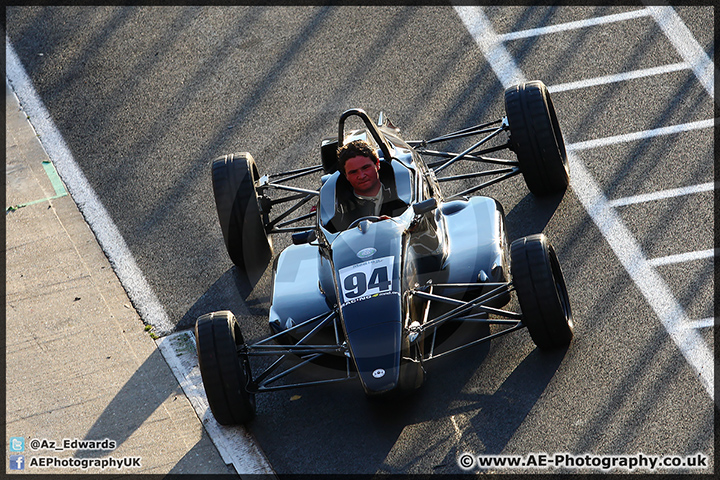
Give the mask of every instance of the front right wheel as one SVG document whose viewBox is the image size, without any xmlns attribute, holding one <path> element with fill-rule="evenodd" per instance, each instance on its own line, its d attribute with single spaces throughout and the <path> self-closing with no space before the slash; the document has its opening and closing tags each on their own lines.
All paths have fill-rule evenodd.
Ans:
<svg viewBox="0 0 720 480">
<path fill-rule="evenodd" d="M 522 313 L 522 322 L 526 325 L 535 344 L 541 349 L 550 349 L 568 346 L 573 336 L 573 322 L 569 298 L 566 286 L 557 256 L 544 234 L 537 234 L 515 240 L 511 245 L 511 264 L 512 278 Z"/>
<path fill-rule="evenodd" d="M 229 256 L 238 269 L 245 274 L 253 285 L 259 280 L 273 256 L 272 241 L 266 231 L 265 218 L 268 212 L 264 212 L 255 186 L 260 177 L 253 157 L 247 152 L 224 155 L 214 160 L 212 166 L 212 181 L 218 216 L 224 240 Z"/>
</svg>

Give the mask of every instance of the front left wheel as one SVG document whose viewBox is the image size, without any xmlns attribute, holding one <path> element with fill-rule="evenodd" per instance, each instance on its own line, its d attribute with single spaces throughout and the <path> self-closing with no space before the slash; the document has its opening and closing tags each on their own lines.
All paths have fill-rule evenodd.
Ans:
<svg viewBox="0 0 720 480">
<path fill-rule="evenodd" d="M 210 409 L 218 422 L 223 425 L 244 424 L 255 416 L 255 397 L 246 390 L 252 377 L 247 356 L 238 355 L 238 347 L 244 343 L 243 337 L 235 316 L 229 311 L 221 311 L 203 315 L 197 319 L 195 330 L 198 357 L 201 374 Z"/>
</svg>

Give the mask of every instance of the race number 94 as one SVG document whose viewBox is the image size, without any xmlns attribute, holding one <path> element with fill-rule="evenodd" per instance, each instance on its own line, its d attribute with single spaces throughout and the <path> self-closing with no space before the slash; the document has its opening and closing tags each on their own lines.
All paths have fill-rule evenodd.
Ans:
<svg viewBox="0 0 720 480">
<path fill-rule="evenodd" d="M 353 265 L 339 270 L 340 281 L 343 297 L 343 303 L 353 300 L 357 300 L 374 295 L 381 292 L 390 290 L 392 282 L 393 261 L 393 257 L 384 257 Z"/>
</svg>

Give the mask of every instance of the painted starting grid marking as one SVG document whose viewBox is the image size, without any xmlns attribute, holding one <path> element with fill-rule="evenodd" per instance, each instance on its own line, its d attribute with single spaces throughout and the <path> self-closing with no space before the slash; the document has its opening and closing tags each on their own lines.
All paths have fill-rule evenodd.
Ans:
<svg viewBox="0 0 720 480">
<path fill-rule="evenodd" d="M 714 361 L 712 352 L 697 329 L 714 326 L 714 318 L 690 320 L 669 287 L 655 269 L 659 264 L 701 258 L 714 258 L 716 251 L 692 252 L 659 259 L 648 260 L 614 208 L 626 202 L 650 201 L 671 196 L 686 195 L 716 188 L 715 184 L 705 184 L 610 201 L 605 196 L 595 181 L 574 152 L 579 150 L 701 128 L 714 127 L 715 119 L 698 122 L 568 145 L 568 154 L 574 191 L 593 220 L 688 362 L 698 373 L 702 383 L 710 397 L 714 398 Z M 455 6 L 455 10 L 476 42 L 505 88 L 527 80 L 503 44 L 506 41 L 613 22 L 629 20 L 651 15 L 683 58 L 684 62 L 655 68 L 602 77 L 550 87 L 550 91 L 569 90 L 677 71 L 686 68 L 691 69 L 714 101 L 713 81 L 714 66 L 672 7 L 649 7 L 624 13 L 500 35 L 496 34 L 482 7 Z"/>
</svg>

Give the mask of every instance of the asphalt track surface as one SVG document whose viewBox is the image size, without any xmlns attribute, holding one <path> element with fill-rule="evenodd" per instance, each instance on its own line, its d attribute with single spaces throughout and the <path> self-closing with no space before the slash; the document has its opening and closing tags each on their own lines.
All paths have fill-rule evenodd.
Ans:
<svg viewBox="0 0 720 480">
<path fill-rule="evenodd" d="M 265 334 L 270 272 L 251 291 L 241 282 L 225 251 L 213 201 L 209 167 L 217 155 L 249 150 L 265 173 L 319 163 L 320 138 L 336 133 L 338 116 L 349 107 L 362 107 L 374 117 L 383 110 L 409 139 L 423 139 L 504 115 L 502 97 L 505 84 L 483 45 L 453 7 L 7 7 L 7 35 L 65 142 L 121 234 L 145 278 L 177 329 L 190 328 L 199 314 L 229 308 L 240 317 L 247 338 Z M 624 246 L 613 243 L 615 228 L 586 208 L 588 196 L 574 185 L 561 197 L 536 199 L 518 177 L 483 192 L 504 204 L 511 239 L 543 231 L 556 247 L 568 285 L 576 324 L 575 338 L 566 352 L 540 353 L 525 330 L 460 354 L 429 369 L 427 382 L 417 394 L 392 406 L 369 403 L 355 383 L 258 396 L 258 417 L 248 426 L 278 473 L 458 473 L 461 453 L 525 455 L 532 452 L 590 454 L 708 455 L 712 469 L 714 417 L 712 392 L 653 304 L 653 298 L 621 260 Z M 565 138 L 574 158 L 612 204 L 612 211 L 681 309 L 682 325 L 713 350 L 713 137 L 714 99 L 678 45 L 661 29 L 658 19 L 649 14 L 608 17 L 644 8 L 629 7 L 484 7 L 482 11 L 515 67 L 528 79 L 542 79 L 551 89 Z M 693 44 L 713 60 L 713 7 L 674 7 L 672 14 L 686 26 Z M 568 26 L 550 31 L 531 30 L 553 25 Z M 572 83 L 601 78 L 592 86 Z M 616 19 L 592 25 L 591 18 Z"/>
</svg>

